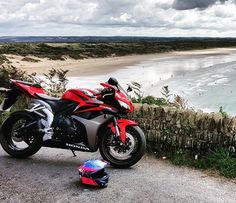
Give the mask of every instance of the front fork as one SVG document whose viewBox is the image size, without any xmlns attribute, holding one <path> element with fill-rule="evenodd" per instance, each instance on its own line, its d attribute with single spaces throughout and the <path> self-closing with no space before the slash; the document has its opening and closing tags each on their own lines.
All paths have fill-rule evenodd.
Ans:
<svg viewBox="0 0 236 203">
<path fill-rule="evenodd" d="M 121 139 L 122 143 L 125 143 L 126 141 L 126 130 L 127 126 L 132 126 L 139 125 L 135 122 L 130 120 L 122 119 L 117 119 L 115 116 L 114 118 L 114 122 L 109 124 L 108 127 L 110 127 L 112 131 L 112 133 L 118 137 L 120 137 L 120 141 Z"/>
<path fill-rule="evenodd" d="M 114 121 L 114 126 L 115 130 L 114 134 L 115 133 L 117 137 L 120 137 L 120 130 L 118 126 L 117 118 L 115 117 L 113 117 Z"/>
</svg>

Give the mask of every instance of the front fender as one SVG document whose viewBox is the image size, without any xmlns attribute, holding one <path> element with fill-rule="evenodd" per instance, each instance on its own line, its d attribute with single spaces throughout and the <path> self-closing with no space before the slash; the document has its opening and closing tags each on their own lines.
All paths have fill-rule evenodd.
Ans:
<svg viewBox="0 0 236 203">
<path fill-rule="evenodd" d="M 129 126 L 135 126 L 139 124 L 135 122 L 130 120 L 124 119 L 119 119 L 117 120 L 120 136 L 120 138 L 123 143 L 125 143 L 126 139 L 126 127 Z M 110 123 L 108 126 L 112 131 L 113 134 L 117 134 L 116 129 L 114 125 L 114 123 Z"/>
</svg>

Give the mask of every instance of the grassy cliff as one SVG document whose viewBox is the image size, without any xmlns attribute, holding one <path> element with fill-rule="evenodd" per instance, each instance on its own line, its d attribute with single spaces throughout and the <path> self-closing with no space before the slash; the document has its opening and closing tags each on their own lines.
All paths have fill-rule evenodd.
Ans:
<svg viewBox="0 0 236 203">
<path fill-rule="evenodd" d="M 222 39 L 194 39 L 188 40 L 187 39 L 166 41 L 134 41 L 126 42 L 128 41 L 114 42 L 85 42 L 77 43 L 79 42 L 63 43 L 37 43 L 39 42 L 23 43 L 0 43 L 0 63 L 5 60 L 3 54 L 11 54 L 25 56 L 31 55 L 43 58 L 44 57 L 54 60 L 56 59 L 63 60 L 65 56 L 68 56 L 75 59 L 92 58 L 104 57 L 115 56 L 122 56 L 136 54 L 141 54 L 160 53 L 174 51 L 178 51 L 200 49 L 212 48 L 221 47 L 231 47 L 236 46 L 236 40 Z"/>
</svg>

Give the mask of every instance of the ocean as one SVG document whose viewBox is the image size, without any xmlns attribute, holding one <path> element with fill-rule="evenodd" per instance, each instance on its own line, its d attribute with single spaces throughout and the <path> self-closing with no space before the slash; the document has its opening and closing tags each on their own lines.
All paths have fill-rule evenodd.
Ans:
<svg viewBox="0 0 236 203">
<path fill-rule="evenodd" d="M 220 54 L 199 52 L 192 54 L 166 56 L 151 60 L 144 61 L 140 63 L 120 69 L 112 73 L 94 76 L 78 77 L 70 77 L 68 87 L 80 87 L 99 88 L 99 83 L 102 82 L 107 81 L 109 77 L 116 77 L 124 87 L 132 81 L 135 81 L 142 84 L 142 90 L 146 96 L 151 95 L 161 97 L 161 91 L 162 87 L 168 85 L 170 91 L 172 95 L 170 99 L 174 99 L 174 95 L 179 95 L 185 99 L 189 108 L 200 109 L 206 112 L 218 112 L 221 106 L 228 114 L 235 116 L 236 114 L 236 49 L 231 49 L 230 52 Z"/>
</svg>

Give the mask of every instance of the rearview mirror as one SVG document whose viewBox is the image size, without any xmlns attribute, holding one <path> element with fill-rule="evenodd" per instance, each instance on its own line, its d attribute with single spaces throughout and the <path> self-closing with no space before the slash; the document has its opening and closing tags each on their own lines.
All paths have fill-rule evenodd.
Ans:
<svg viewBox="0 0 236 203">
<path fill-rule="evenodd" d="M 127 88 L 127 92 L 130 92 L 134 90 L 130 87 L 130 86 Z"/>
<path fill-rule="evenodd" d="M 117 79 L 111 77 L 110 79 L 109 77 L 108 84 L 115 86 L 119 85 L 118 84 L 118 83 Z"/>
</svg>

